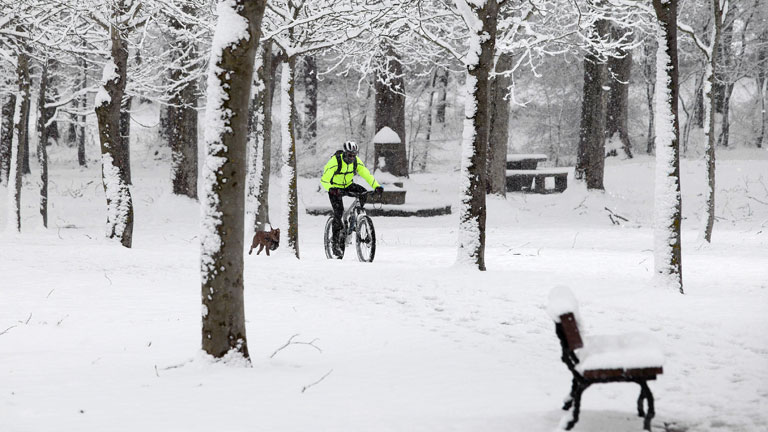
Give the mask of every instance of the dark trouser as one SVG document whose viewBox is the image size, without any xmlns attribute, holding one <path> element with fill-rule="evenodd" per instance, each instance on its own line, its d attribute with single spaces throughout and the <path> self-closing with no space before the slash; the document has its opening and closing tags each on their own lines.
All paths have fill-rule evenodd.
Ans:
<svg viewBox="0 0 768 432">
<path fill-rule="evenodd" d="M 338 195 L 334 195 L 329 190 L 329 197 L 333 211 L 333 219 L 332 226 L 334 246 L 338 245 L 339 240 L 339 234 L 343 226 L 342 221 L 342 217 L 344 210 L 342 198 L 344 196 L 357 196 L 366 192 L 366 189 L 358 184 L 352 183 L 351 185 L 345 188 L 338 188 L 340 193 Z M 366 196 L 362 195 L 360 198 L 361 204 L 365 204 Z"/>
</svg>

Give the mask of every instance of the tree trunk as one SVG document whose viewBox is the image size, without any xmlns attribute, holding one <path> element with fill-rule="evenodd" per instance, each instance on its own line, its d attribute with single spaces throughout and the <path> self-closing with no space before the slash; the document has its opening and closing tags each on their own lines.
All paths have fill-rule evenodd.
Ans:
<svg viewBox="0 0 768 432">
<path fill-rule="evenodd" d="M 722 115 L 721 119 L 722 123 L 720 134 L 718 141 L 718 145 L 726 148 L 729 146 L 730 126 L 729 116 L 730 112 L 730 102 L 734 87 L 734 83 L 730 83 L 725 86 L 723 92 L 722 111 Z"/>
<path fill-rule="evenodd" d="M 435 96 L 435 92 L 439 69 L 435 69 L 432 79 L 429 91 L 427 113 L 427 120 L 424 149 L 421 156 L 421 160 L 419 166 L 419 170 L 423 173 L 426 169 L 431 144 L 433 121 L 433 108 Z"/>
<path fill-rule="evenodd" d="M 29 144 L 29 127 L 30 113 L 31 109 L 29 106 L 24 113 L 24 121 L 25 125 L 24 130 L 24 134 L 22 137 L 22 171 L 24 175 L 31 173 L 29 158 L 30 153 Z M 31 86 L 31 79 L 30 84 Z"/>
<path fill-rule="evenodd" d="M 85 149 L 86 119 L 85 114 L 75 117 L 79 119 L 76 130 L 77 140 L 77 147 L 78 163 L 80 167 L 87 167 L 87 161 Z M 80 71 L 81 72 L 80 79 L 80 88 L 81 90 L 87 87 L 87 64 L 85 60 L 81 58 Z M 88 103 L 86 94 L 79 97 L 81 111 L 86 112 Z"/>
<path fill-rule="evenodd" d="M 718 66 L 719 47 L 722 28 L 723 12 L 720 8 L 720 0 L 712 0 L 713 5 L 714 31 L 711 55 L 705 71 L 705 78 L 706 82 L 705 93 L 709 102 L 709 114 L 706 119 L 707 133 L 707 140 L 705 152 L 705 164 L 707 168 L 706 176 L 707 180 L 707 188 L 705 196 L 705 216 L 703 222 L 703 229 L 702 236 L 705 241 L 711 242 L 712 233 L 715 220 L 715 170 L 716 166 L 715 151 L 716 144 L 715 139 L 715 133 L 716 95 L 714 91 L 716 83 L 716 73 Z"/>
<path fill-rule="evenodd" d="M 768 108 L 766 105 L 766 96 L 768 96 L 768 27 L 765 27 L 759 38 L 760 49 L 758 55 L 758 62 L 760 66 L 758 70 L 757 82 L 759 102 L 761 107 L 760 122 L 760 131 L 756 139 L 755 144 L 757 148 L 762 148 L 766 133 L 766 127 L 768 123 Z"/>
<path fill-rule="evenodd" d="M 436 109 L 436 119 L 437 123 L 441 124 L 445 124 L 446 110 L 447 102 L 446 104 L 447 92 L 447 88 L 449 76 L 449 71 L 446 69 L 438 69 L 443 73 L 440 73 L 438 78 L 439 88 L 439 97 Z"/>
<path fill-rule="evenodd" d="M 11 164 L 11 150 L 14 130 L 14 120 L 16 105 L 16 94 L 10 93 L 2 106 L 2 123 L 0 127 L 0 183 L 4 182 L 8 183 Z"/>
<path fill-rule="evenodd" d="M 294 254 L 296 258 L 300 258 L 299 249 L 298 213 L 296 144 L 295 135 L 295 115 L 294 83 L 295 77 L 295 57 L 283 59 L 282 66 L 281 91 L 281 120 L 282 166 L 281 170 L 282 186 L 282 219 L 287 231 L 281 231 L 281 244 L 285 245 L 290 253 Z"/>
<path fill-rule="evenodd" d="M 315 56 L 307 56 L 303 58 L 303 76 L 305 93 L 304 108 L 303 131 L 303 137 L 304 147 L 307 155 L 314 157 L 317 151 L 317 119 L 318 103 L 317 99 L 318 91 L 317 62 Z"/>
<path fill-rule="evenodd" d="M 406 99 L 403 69 L 399 57 L 392 47 L 387 47 L 385 58 L 378 60 L 383 63 L 383 67 L 388 72 L 378 74 L 375 84 L 375 134 L 385 127 L 388 127 L 395 131 L 400 139 L 400 144 L 393 154 L 388 155 L 386 165 L 381 169 L 385 172 L 389 172 L 395 176 L 408 177 L 408 161 L 406 153 L 405 106 Z M 378 169 L 378 162 L 379 156 L 375 154 L 374 170 Z"/>
<path fill-rule="evenodd" d="M 202 348 L 209 355 L 219 359 L 231 352 L 248 359 L 243 292 L 243 249 L 246 166 L 245 160 L 248 129 L 248 112 L 255 51 L 259 43 L 261 20 L 267 0 L 235 0 L 230 2 L 220 2 L 218 8 L 219 19 L 216 27 L 208 75 L 208 101 L 206 113 L 206 135 L 205 142 L 206 160 L 203 166 L 203 176 L 201 260 L 202 280 L 201 289 L 202 307 Z"/>
<path fill-rule="evenodd" d="M 502 74 L 494 77 L 491 82 L 490 95 L 491 102 L 488 165 L 488 177 L 489 193 L 504 197 L 506 196 L 506 161 L 509 133 L 510 106 L 507 97 L 508 89 L 512 84 L 511 76 Z M 513 67 L 513 59 L 510 53 L 502 53 L 497 60 L 496 67 L 497 73 L 508 71 Z"/>
<path fill-rule="evenodd" d="M 38 137 L 37 150 L 37 154 L 40 167 L 40 212 L 44 227 L 48 228 L 48 162 L 47 147 L 50 135 L 50 130 L 47 123 L 52 118 L 53 114 L 50 110 L 44 107 L 48 100 L 47 95 L 49 83 L 49 66 L 52 60 L 44 60 L 42 64 L 38 102 L 38 118 L 37 131 Z"/>
<path fill-rule="evenodd" d="M 605 147 L 607 92 L 602 88 L 607 84 L 608 74 L 607 64 L 601 62 L 595 53 L 588 53 L 584 60 L 584 81 L 581 118 L 576 170 L 576 178 L 586 180 L 587 188 L 603 190 Z M 608 22 L 600 19 L 596 24 L 597 35 L 604 38 L 608 33 Z"/>
<path fill-rule="evenodd" d="M 30 108 L 30 92 L 29 59 L 27 53 L 21 52 L 17 58 L 17 67 L 18 93 L 16 97 L 16 103 L 13 120 L 14 124 L 11 148 L 10 169 L 8 184 L 8 210 L 9 214 L 8 221 L 8 228 L 12 227 L 21 233 L 21 199 L 23 164 L 21 157 L 23 136 L 25 137 L 27 124 L 24 120 Z"/>
<path fill-rule="evenodd" d="M 458 253 L 457 263 L 472 265 L 482 271 L 486 270 L 484 256 L 485 246 L 486 204 L 486 168 L 490 121 L 490 105 L 489 101 L 490 75 L 493 67 L 498 7 L 496 0 L 487 0 L 481 8 L 468 1 L 463 13 L 472 15 L 464 18 L 466 22 L 481 22 L 483 27 L 470 30 L 469 48 L 479 47 L 479 52 L 473 53 L 474 62 L 467 63 L 465 115 L 462 148 L 460 183 L 460 197 Z"/>
<path fill-rule="evenodd" d="M 658 35 L 659 45 L 657 53 L 657 85 L 655 98 L 658 120 L 656 127 L 657 146 L 656 152 L 655 221 L 654 242 L 655 272 L 661 284 L 683 292 L 681 249 L 681 204 L 679 160 L 678 75 L 676 0 L 653 0 L 653 5 L 664 34 Z"/>
<path fill-rule="evenodd" d="M 268 199 L 269 195 L 269 182 L 271 171 L 271 137 L 272 93 L 274 77 L 271 73 L 273 71 L 272 44 L 268 43 L 261 46 L 257 53 L 253 85 L 253 95 L 251 104 L 253 113 L 249 119 L 249 130 L 248 147 L 249 151 L 248 186 L 248 197 L 246 202 L 249 218 L 248 223 L 253 232 L 266 230 L 266 226 L 270 224 Z"/>
<path fill-rule="evenodd" d="M 117 161 L 125 176 L 125 180 L 128 185 L 132 184 L 131 174 L 130 153 L 130 128 L 131 118 L 130 113 L 132 105 L 132 98 L 125 96 L 123 87 L 123 103 L 121 108 L 119 117 L 120 151 L 120 157 Z"/>
<path fill-rule="evenodd" d="M 648 111 L 649 117 L 647 138 L 646 145 L 646 153 L 650 155 L 653 153 L 655 146 L 655 110 L 653 101 L 654 99 L 656 80 L 655 66 L 656 62 L 657 41 L 654 39 L 650 39 L 644 45 L 644 58 L 643 71 L 645 79 Z"/>
<path fill-rule="evenodd" d="M 121 129 L 121 104 L 125 90 L 128 54 L 127 43 L 122 37 L 119 30 L 113 26 L 110 30 L 111 44 L 111 55 L 104 67 L 102 86 L 97 94 L 94 102 L 99 130 L 102 158 L 102 176 L 107 204 L 107 238 L 116 239 L 126 248 L 130 248 L 132 244 L 133 218 L 133 204 L 128 184 L 126 166 L 119 163 L 123 159 Z M 122 1 L 114 14 L 118 14 L 126 7 Z"/>
<path fill-rule="evenodd" d="M 610 89 L 608 99 L 606 115 L 606 137 L 610 139 L 617 135 L 622 143 L 622 148 L 627 158 L 633 158 L 632 148 L 628 130 L 628 117 L 629 85 L 633 60 L 631 52 L 619 49 L 619 57 L 609 57 L 608 64 Z M 615 40 L 622 38 L 627 30 L 611 26 L 611 31 Z"/>
<path fill-rule="evenodd" d="M 182 66 L 172 69 L 170 73 L 170 79 L 172 83 L 184 83 L 176 88 L 170 100 L 165 121 L 167 126 L 166 132 L 172 156 L 171 173 L 173 194 L 182 195 L 197 200 L 198 144 L 197 80 L 190 79 L 189 70 Z M 177 56 L 185 56 L 194 57 L 197 50 L 193 43 L 186 41 L 180 36 L 175 37 L 173 49 Z M 170 23 L 173 29 L 180 33 L 186 30 L 184 25 L 175 18 L 171 16 Z M 183 9 L 186 14 L 194 14 L 194 10 L 186 4 Z"/>
</svg>

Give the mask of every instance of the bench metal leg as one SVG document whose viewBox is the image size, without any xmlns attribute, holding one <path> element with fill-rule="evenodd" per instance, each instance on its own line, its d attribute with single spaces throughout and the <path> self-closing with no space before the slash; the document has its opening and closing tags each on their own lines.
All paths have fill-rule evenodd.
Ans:
<svg viewBox="0 0 768 432">
<path fill-rule="evenodd" d="M 535 179 L 534 192 L 541 194 L 545 193 L 545 178 L 547 177 L 541 176 L 536 176 Z"/>
<path fill-rule="evenodd" d="M 562 408 L 562 410 L 566 411 L 570 409 L 573 405 L 574 397 L 576 393 L 578 385 L 578 382 L 576 378 L 573 378 L 572 382 L 572 386 L 569 394 L 565 399 L 564 404 Z"/>
<path fill-rule="evenodd" d="M 579 420 L 581 396 L 584 391 L 590 384 L 583 384 L 578 386 L 574 395 L 572 419 L 568 423 L 565 428 L 567 430 L 571 430 Z"/>
<path fill-rule="evenodd" d="M 647 402 L 648 408 L 647 412 L 644 416 L 644 430 L 651 431 L 651 421 L 655 414 L 654 403 L 654 399 L 651 391 L 648 386 L 646 381 L 640 382 L 641 388 L 641 399 L 638 400 L 638 412 L 640 416 L 643 416 L 642 409 L 642 399 L 644 394 L 644 398 Z"/>
</svg>

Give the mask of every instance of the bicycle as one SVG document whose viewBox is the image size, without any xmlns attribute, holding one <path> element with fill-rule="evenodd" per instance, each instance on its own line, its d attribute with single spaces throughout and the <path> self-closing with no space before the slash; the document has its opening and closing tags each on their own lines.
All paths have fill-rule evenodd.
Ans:
<svg viewBox="0 0 768 432">
<path fill-rule="evenodd" d="M 374 225 L 371 219 L 367 214 L 360 201 L 360 195 L 371 196 L 375 191 L 369 191 L 354 197 L 354 201 L 344 212 L 342 216 L 342 228 L 339 234 L 342 240 L 339 245 L 340 255 L 334 254 L 332 240 L 333 231 L 332 228 L 333 216 L 329 217 L 325 225 L 324 244 L 326 257 L 329 259 L 342 259 L 347 245 L 351 244 L 353 235 L 355 236 L 358 259 L 363 262 L 372 262 L 374 258 L 376 249 L 376 241 Z"/>
</svg>

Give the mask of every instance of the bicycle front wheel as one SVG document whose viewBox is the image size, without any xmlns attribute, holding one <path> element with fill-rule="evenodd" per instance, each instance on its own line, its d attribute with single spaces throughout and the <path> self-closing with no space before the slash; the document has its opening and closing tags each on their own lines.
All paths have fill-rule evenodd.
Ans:
<svg viewBox="0 0 768 432">
<path fill-rule="evenodd" d="M 356 247 L 359 260 L 363 262 L 372 262 L 374 258 L 376 249 L 376 241 L 375 230 L 371 219 L 367 215 L 363 215 L 358 219 L 356 233 Z"/>
</svg>

